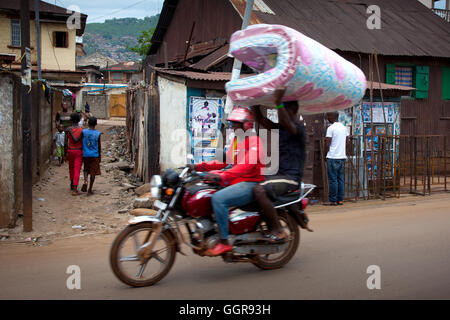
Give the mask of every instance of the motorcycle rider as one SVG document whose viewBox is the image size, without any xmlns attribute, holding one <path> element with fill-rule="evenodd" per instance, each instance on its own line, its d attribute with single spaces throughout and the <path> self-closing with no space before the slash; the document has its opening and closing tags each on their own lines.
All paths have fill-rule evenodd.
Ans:
<svg viewBox="0 0 450 320">
<path fill-rule="evenodd" d="M 285 92 L 285 88 L 278 88 L 274 94 L 274 100 L 278 110 L 278 118 L 279 122 L 278 125 L 262 115 L 259 106 L 252 106 L 252 111 L 255 116 L 257 122 L 266 129 L 279 129 L 279 166 L 278 171 L 274 176 L 265 176 L 265 181 L 255 186 L 254 190 L 255 198 L 262 209 L 269 225 L 271 233 L 267 235 L 268 239 L 272 242 L 281 242 L 285 241 L 286 235 L 279 221 L 278 215 L 273 203 L 276 197 L 298 189 L 301 184 L 306 156 L 306 135 L 304 126 L 300 123 L 296 115 L 299 107 L 297 101 L 291 101 L 282 103 L 282 98 Z M 302 214 L 301 218 L 302 222 L 301 227 L 309 231 L 307 214 Z"/>
<path fill-rule="evenodd" d="M 205 181 L 215 181 L 226 187 L 213 194 L 211 200 L 216 220 L 219 227 L 220 240 L 216 245 L 205 252 L 205 255 L 212 256 L 217 256 L 232 250 L 232 246 L 229 244 L 228 239 L 229 232 L 228 227 L 229 222 L 228 217 L 230 207 L 245 205 L 254 201 L 254 197 L 253 188 L 265 178 L 261 175 L 264 166 L 260 160 L 259 150 L 262 146 L 260 138 L 255 135 L 248 136 L 246 133 L 243 141 L 239 142 L 236 135 L 226 154 L 227 162 L 232 161 L 232 166 L 228 169 L 228 164 L 215 160 L 210 162 L 193 165 L 189 165 L 190 168 L 199 171 L 210 171 L 204 178 Z M 246 131 L 252 128 L 254 123 L 252 113 L 246 108 L 237 107 L 231 113 L 227 120 L 231 123 L 232 129 L 236 133 L 238 129 Z"/>
</svg>

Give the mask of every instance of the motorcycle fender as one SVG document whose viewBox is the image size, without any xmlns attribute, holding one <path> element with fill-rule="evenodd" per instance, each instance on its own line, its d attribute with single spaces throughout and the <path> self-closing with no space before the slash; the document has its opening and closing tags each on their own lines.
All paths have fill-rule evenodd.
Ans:
<svg viewBox="0 0 450 320">
<path fill-rule="evenodd" d="M 301 227 L 303 223 L 301 219 L 300 215 L 302 212 L 303 211 L 299 209 L 298 206 L 292 205 L 288 207 L 286 211 L 287 211 L 290 216 L 292 216 L 299 226 Z"/>
<path fill-rule="evenodd" d="M 131 219 L 127 222 L 131 225 L 147 222 L 156 223 L 161 221 L 160 219 L 152 216 L 139 216 Z M 185 254 L 181 251 L 179 241 L 177 234 L 169 227 L 167 227 L 163 229 L 167 229 L 171 234 L 175 240 L 176 246 L 176 250 L 181 253 Z"/>
<path fill-rule="evenodd" d="M 136 216 L 138 217 L 134 217 L 127 222 L 132 225 L 144 222 L 153 222 L 151 223 L 157 222 L 161 222 L 161 220 L 160 219 L 153 216 Z"/>
</svg>

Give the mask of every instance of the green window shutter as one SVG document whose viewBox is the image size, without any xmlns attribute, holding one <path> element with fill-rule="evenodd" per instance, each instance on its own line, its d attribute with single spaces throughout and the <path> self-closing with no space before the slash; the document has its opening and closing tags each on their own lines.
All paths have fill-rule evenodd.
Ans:
<svg viewBox="0 0 450 320">
<path fill-rule="evenodd" d="M 450 100 L 450 67 L 446 67 L 442 69 L 442 100 Z"/>
<path fill-rule="evenodd" d="M 429 67 L 427 66 L 416 66 L 415 70 L 414 79 L 414 86 L 416 89 L 414 93 L 415 98 L 422 99 L 428 99 L 429 77 Z"/>
<path fill-rule="evenodd" d="M 386 83 L 389 84 L 394 84 L 396 83 L 395 78 L 395 65 L 393 64 L 386 64 Z"/>
</svg>

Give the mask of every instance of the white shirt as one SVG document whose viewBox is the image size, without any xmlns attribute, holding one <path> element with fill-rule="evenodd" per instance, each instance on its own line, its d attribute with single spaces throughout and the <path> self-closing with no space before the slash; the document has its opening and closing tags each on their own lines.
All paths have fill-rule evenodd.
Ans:
<svg viewBox="0 0 450 320">
<path fill-rule="evenodd" d="M 62 132 L 57 131 L 54 136 L 54 141 L 56 141 L 56 146 L 61 147 L 65 146 L 64 145 L 65 139 L 65 133 L 64 131 Z"/>
<path fill-rule="evenodd" d="M 332 139 L 329 150 L 327 154 L 327 158 L 334 159 L 346 159 L 346 137 L 349 135 L 347 129 L 341 122 L 336 122 L 327 128 L 326 137 Z"/>
</svg>

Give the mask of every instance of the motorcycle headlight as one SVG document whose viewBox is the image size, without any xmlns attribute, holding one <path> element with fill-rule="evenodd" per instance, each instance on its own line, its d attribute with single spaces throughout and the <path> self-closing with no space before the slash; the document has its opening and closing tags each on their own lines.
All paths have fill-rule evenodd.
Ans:
<svg viewBox="0 0 450 320">
<path fill-rule="evenodd" d="M 159 199 L 161 195 L 161 188 L 163 184 L 162 179 L 160 175 L 155 175 L 151 178 L 150 185 L 150 191 L 153 198 Z"/>
</svg>

